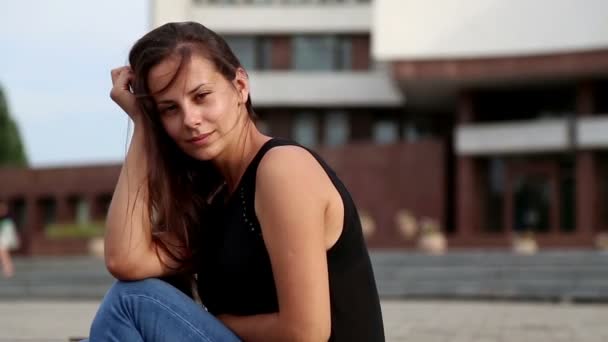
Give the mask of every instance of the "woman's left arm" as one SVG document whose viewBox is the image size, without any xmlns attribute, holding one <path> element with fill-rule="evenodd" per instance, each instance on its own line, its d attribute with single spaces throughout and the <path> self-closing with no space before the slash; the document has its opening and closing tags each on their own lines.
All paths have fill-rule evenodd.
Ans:
<svg viewBox="0 0 608 342">
<path fill-rule="evenodd" d="M 331 321 L 329 287 L 325 237 L 325 212 L 328 202 L 328 177 L 319 164 L 310 153 L 301 148 L 293 146 L 285 146 L 270 150 L 265 156 L 259 166 L 257 175 L 255 200 L 256 212 L 262 228 L 263 237 L 269 254 L 278 295 L 279 313 L 249 316 L 220 316 L 220 319 L 238 335 L 246 341 L 327 341 L 331 332 Z"/>
</svg>

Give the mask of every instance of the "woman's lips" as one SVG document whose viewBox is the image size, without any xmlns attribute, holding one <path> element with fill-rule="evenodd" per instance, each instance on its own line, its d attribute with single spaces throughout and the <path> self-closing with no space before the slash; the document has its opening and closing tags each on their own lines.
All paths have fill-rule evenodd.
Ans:
<svg viewBox="0 0 608 342">
<path fill-rule="evenodd" d="M 197 146 L 200 146 L 206 144 L 208 140 L 208 138 L 212 133 L 211 131 L 210 133 L 206 133 L 187 140 L 187 142 L 193 144 Z"/>
</svg>

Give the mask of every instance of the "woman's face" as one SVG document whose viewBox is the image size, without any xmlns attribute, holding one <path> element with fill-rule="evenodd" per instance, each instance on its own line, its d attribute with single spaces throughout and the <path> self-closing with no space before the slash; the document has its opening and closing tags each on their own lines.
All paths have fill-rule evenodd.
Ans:
<svg viewBox="0 0 608 342">
<path fill-rule="evenodd" d="M 247 115 L 244 104 L 248 95 L 248 84 L 243 72 L 239 71 L 234 81 L 228 81 L 218 72 L 212 62 L 196 53 L 189 60 L 185 60 L 182 69 L 173 82 L 168 88 L 161 92 L 174 77 L 180 63 L 181 57 L 175 56 L 168 58 L 151 69 L 148 78 L 149 88 L 157 105 L 161 120 L 167 133 L 186 154 L 198 160 L 211 160 L 219 156 L 228 143 L 241 129 L 243 122 L 247 119 Z"/>
</svg>

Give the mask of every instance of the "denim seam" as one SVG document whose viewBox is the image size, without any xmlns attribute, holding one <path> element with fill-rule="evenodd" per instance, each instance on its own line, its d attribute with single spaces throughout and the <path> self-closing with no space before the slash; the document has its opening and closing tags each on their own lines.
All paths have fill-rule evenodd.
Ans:
<svg viewBox="0 0 608 342">
<path fill-rule="evenodd" d="M 155 298 L 146 295 L 136 294 L 124 294 L 123 297 L 140 297 L 151 301 L 157 304 L 162 307 L 171 314 L 179 319 L 188 326 L 196 333 L 206 340 L 206 342 L 215 342 L 202 331 L 196 328 L 196 327 L 183 317 L 166 305 L 160 301 Z"/>
</svg>

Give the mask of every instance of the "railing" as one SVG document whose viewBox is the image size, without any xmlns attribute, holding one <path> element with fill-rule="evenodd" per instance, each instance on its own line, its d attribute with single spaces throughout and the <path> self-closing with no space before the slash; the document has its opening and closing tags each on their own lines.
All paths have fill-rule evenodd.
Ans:
<svg viewBox="0 0 608 342">
<path fill-rule="evenodd" d="M 193 0 L 193 3 L 197 5 L 253 5 L 251 6 L 260 5 L 287 5 L 285 6 L 294 5 L 342 5 L 365 4 L 371 3 L 371 0 Z"/>
</svg>

